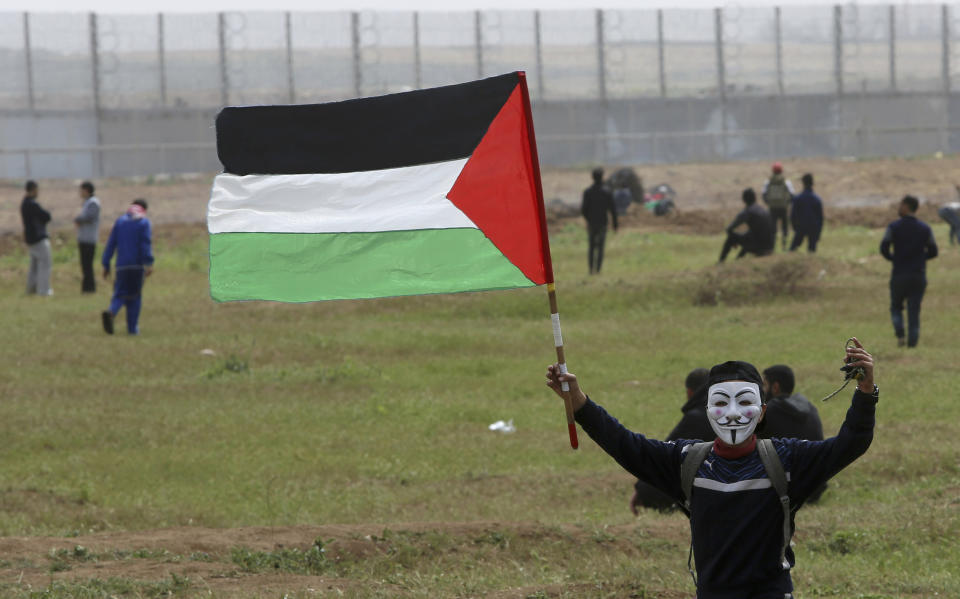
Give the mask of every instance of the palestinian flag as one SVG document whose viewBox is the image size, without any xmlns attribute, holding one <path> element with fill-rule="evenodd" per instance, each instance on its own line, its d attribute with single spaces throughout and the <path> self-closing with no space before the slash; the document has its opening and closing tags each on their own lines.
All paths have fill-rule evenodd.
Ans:
<svg viewBox="0 0 960 599">
<path fill-rule="evenodd" d="M 528 93 L 524 73 L 513 73 L 464 84 L 326 104 L 278 106 L 227 107 L 216 120 L 217 150 L 225 172 L 215 177 L 208 209 L 211 296 L 218 301 L 260 299 L 293 302 L 503 289 L 545 284 L 553 281 Z"/>
</svg>

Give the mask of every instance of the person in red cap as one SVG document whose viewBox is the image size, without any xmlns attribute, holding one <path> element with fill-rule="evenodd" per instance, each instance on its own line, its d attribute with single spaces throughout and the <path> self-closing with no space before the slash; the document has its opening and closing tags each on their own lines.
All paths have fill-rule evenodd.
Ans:
<svg viewBox="0 0 960 599">
<path fill-rule="evenodd" d="M 772 166 L 772 174 L 765 184 L 761 194 L 764 201 L 767 205 L 773 222 L 775 235 L 778 221 L 780 222 L 782 234 L 782 249 L 787 250 L 788 224 L 788 210 L 795 192 L 791 182 L 784 177 L 782 164 L 776 161 Z"/>
</svg>

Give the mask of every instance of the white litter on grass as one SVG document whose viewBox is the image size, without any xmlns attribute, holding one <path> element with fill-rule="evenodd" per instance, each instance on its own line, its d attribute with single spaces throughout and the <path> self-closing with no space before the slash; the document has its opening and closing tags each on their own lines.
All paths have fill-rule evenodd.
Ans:
<svg viewBox="0 0 960 599">
<path fill-rule="evenodd" d="M 200 354 L 206 356 L 212 356 L 216 355 L 216 353 L 213 349 L 207 348 L 200 350 Z"/>
<path fill-rule="evenodd" d="M 516 431 L 512 418 L 508 421 L 499 420 L 493 423 L 488 426 L 489 430 L 494 431 L 498 431 L 505 434 L 512 433 Z"/>
</svg>

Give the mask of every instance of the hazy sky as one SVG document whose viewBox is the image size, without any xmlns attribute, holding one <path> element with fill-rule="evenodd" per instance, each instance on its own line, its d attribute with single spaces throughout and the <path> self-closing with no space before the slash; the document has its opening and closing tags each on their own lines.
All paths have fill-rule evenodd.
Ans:
<svg viewBox="0 0 960 599">
<path fill-rule="evenodd" d="M 452 11 L 482 9 L 557 9 L 610 8 L 614 9 L 674 7 L 704 7 L 733 4 L 743 6 L 758 6 L 820 4 L 835 4 L 839 0 L 750 0 L 733 2 L 729 0 L 146 0 L 135 2 L 123 0 L 0 0 L 0 11 L 54 11 L 118 13 L 192 12 L 267 10 L 292 10 L 309 11 L 332 10 L 423 10 Z M 913 4 L 917 2 L 911 2 L 897 2 L 897 4 Z M 877 2 L 858 2 L 862 4 Z"/>
</svg>

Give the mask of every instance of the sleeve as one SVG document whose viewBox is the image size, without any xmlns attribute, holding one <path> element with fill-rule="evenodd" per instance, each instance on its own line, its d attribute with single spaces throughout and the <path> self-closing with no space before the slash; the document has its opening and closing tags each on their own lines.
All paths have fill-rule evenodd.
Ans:
<svg viewBox="0 0 960 599">
<path fill-rule="evenodd" d="M 790 492 L 791 500 L 801 502 L 831 478 L 866 452 L 872 442 L 875 422 L 875 410 L 877 401 L 872 395 L 861 393 L 859 389 L 854 392 L 850 407 L 847 412 L 845 420 L 836 436 L 822 441 L 791 439 L 783 440 L 789 445 L 792 456 Z"/>
<path fill-rule="evenodd" d="M 587 218 L 588 194 L 588 191 L 584 191 L 582 195 L 581 210 L 581 215 L 585 218 Z"/>
<path fill-rule="evenodd" d="M 649 439 L 640 434 L 631 432 L 603 409 L 588 398 L 587 403 L 576 412 L 575 417 L 585 432 L 609 455 L 626 470 L 639 479 L 662 491 L 675 500 L 682 500 L 683 494 L 680 485 L 680 467 L 684 444 L 677 442 L 665 442 Z"/>
<path fill-rule="evenodd" d="M 152 233 L 150 221 L 147 219 L 143 219 L 143 229 L 141 233 L 140 248 L 140 255 L 143 266 L 152 266 L 154 262 L 154 257 L 152 253 Z"/>
<path fill-rule="evenodd" d="M 742 224 L 747 221 L 747 211 L 745 210 L 739 213 L 730 224 L 726 229 L 728 233 L 732 231 Z"/>
<path fill-rule="evenodd" d="M 791 196 L 795 196 L 796 194 L 795 190 L 790 180 L 786 180 L 785 185 L 787 189 Z"/>
<path fill-rule="evenodd" d="M 928 228 L 929 234 L 928 239 L 925 245 L 926 259 L 932 259 L 938 256 L 938 247 L 935 241 L 932 229 Z"/>
<path fill-rule="evenodd" d="M 101 262 L 104 269 L 109 270 L 112 257 L 117 245 L 117 228 L 115 223 L 114 226 L 111 230 L 107 243 L 103 250 Z"/>
<path fill-rule="evenodd" d="M 49 223 L 52 218 L 51 213 L 44 209 L 37 203 L 35 206 L 35 212 L 37 219 L 44 223 Z"/>
<path fill-rule="evenodd" d="M 95 202 L 89 201 L 85 202 L 79 215 L 73 221 L 80 224 L 88 223 L 92 223 L 96 221 L 99 211 L 98 207 Z"/>
<path fill-rule="evenodd" d="M 892 224 L 887 227 L 880 245 L 880 252 L 886 260 L 893 261 L 893 253 L 891 252 L 892 234 Z"/>
<path fill-rule="evenodd" d="M 769 186 L 770 182 L 768 178 L 763 185 L 761 192 L 761 196 L 766 202 L 766 196 Z"/>
</svg>

